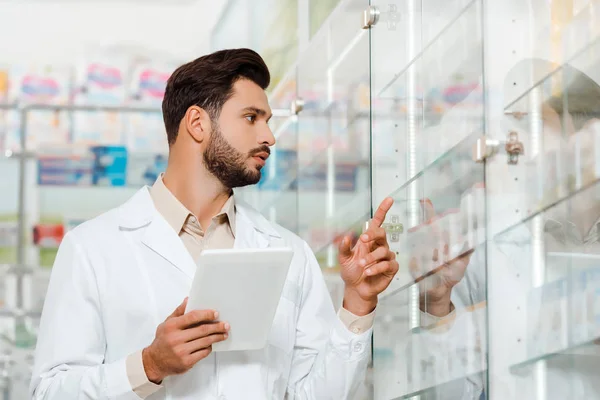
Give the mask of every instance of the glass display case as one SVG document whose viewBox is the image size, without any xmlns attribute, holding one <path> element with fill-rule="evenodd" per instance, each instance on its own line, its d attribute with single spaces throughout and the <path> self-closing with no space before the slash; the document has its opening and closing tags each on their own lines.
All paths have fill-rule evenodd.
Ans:
<svg viewBox="0 0 600 400">
<path fill-rule="evenodd" d="M 599 283 L 596 263 L 600 256 L 598 241 L 600 154 L 599 1 L 568 0 L 494 1 L 477 0 L 439 1 L 346 1 L 341 1 L 311 41 L 288 76 L 296 95 L 288 104 L 302 104 L 301 111 L 284 126 L 293 128 L 294 140 L 277 143 L 276 147 L 293 148 L 289 179 L 296 182 L 277 194 L 269 193 L 268 208 L 284 207 L 289 197 L 296 224 L 287 225 L 311 245 L 328 280 L 337 275 L 336 241 L 343 232 L 360 233 L 375 207 L 388 195 L 396 201 L 384 225 L 400 265 L 400 271 L 380 298 L 374 329 L 371 395 L 374 399 L 534 399 L 600 398 L 600 388 L 593 372 L 600 366 Z M 340 307 L 340 278 L 331 290 L 335 305 Z"/>
</svg>

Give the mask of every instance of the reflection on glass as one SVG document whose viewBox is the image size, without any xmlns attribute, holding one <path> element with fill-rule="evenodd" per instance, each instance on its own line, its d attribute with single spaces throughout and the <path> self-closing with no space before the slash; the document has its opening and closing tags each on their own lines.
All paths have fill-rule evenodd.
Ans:
<svg viewBox="0 0 600 400">
<path fill-rule="evenodd" d="M 486 287 L 486 220 L 484 167 L 472 160 L 472 144 L 482 135 L 484 122 L 483 87 L 482 2 L 474 1 L 430 4 L 430 2 L 394 2 L 401 18 L 394 30 L 372 30 L 373 85 L 372 90 L 374 197 L 379 198 L 391 194 L 395 201 L 393 215 L 403 228 L 392 244 L 403 269 L 380 303 L 374 333 L 375 399 L 411 398 L 417 394 L 423 399 L 478 399 L 483 394 L 487 364 Z M 398 50 L 390 54 L 389 45 L 398 41 Z M 389 77 L 386 83 L 380 76 Z"/>
</svg>

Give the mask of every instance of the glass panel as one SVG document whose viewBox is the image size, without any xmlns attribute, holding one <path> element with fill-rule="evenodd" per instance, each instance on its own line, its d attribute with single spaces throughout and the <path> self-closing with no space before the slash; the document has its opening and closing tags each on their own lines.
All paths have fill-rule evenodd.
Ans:
<svg viewBox="0 0 600 400">
<path fill-rule="evenodd" d="M 327 279 L 333 287 L 338 282 L 337 245 L 341 235 L 351 231 L 360 234 L 364 223 L 370 216 L 369 108 L 369 82 L 368 33 L 360 28 L 359 20 L 360 12 L 367 7 L 367 1 L 345 1 L 339 6 L 317 34 L 298 64 L 298 93 L 305 103 L 303 111 L 299 114 L 298 123 L 299 152 L 298 203 L 300 234 L 316 253 Z M 336 309 L 341 305 L 340 290 L 333 290 Z"/>
<path fill-rule="evenodd" d="M 490 314 L 491 321 L 511 318 L 511 333 L 492 329 L 491 343 L 497 343 L 494 349 L 512 347 L 497 362 L 499 380 L 503 382 L 504 391 L 497 390 L 500 398 L 513 389 L 525 398 L 555 399 L 600 398 L 600 384 L 589 371 L 600 369 L 600 336 L 598 266 L 600 251 L 598 223 L 600 215 L 600 88 L 597 72 L 600 40 L 589 24 L 600 2 L 573 2 L 570 7 L 561 9 L 562 21 L 547 21 L 557 14 L 554 1 L 539 16 L 540 24 L 554 29 L 559 35 L 538 36 L 531 53 L 544 56 L 522 60 L 510 68 L 506 76 L 505 123 L 512 132 L 516 132 L 526 148 L 509 180 L 519 195 L 512 203 L 516 209 L 495 209 L 490 216 L 493 220 L 504 220 L 505 224 L 493 223 L 501 229 L 495 231 L 492 249 L 495 265 L 490 265 L 491 294 L 507 296 L 506 286 L 511 288 L 510 299 L 501 299 Z M 497 174 L 496 179 L 507 179 L 506 169 L 504 175 Z"/>
<path fill-rule="evenodd" d="M 383 3 L 371 2 L 386 11 L 376 28 L 371 30 L 373 208 L 385 197 L 391 195 L 395 203 L 386 220 L 389 240 L 402 268 L 380 301 L 374 329 L 375 399 L 409 398 L 420 394 L 421 399 L 479 398 L 486 384 L 487 342 L 485 187 L 484 166 L 472 160 L 472 146 L 484 132 L 483 82 L 482 1 L 434 3 L 422 1 Z"/>
</svg>

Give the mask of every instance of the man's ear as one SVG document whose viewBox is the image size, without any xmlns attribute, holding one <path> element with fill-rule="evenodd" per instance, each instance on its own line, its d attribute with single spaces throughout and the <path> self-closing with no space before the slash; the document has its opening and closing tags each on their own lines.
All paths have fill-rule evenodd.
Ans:
<svg viewBox="0 0 600 400">
<path fill-rule="evenodd" d="M 187 131 L 196 142 L 201 143 L 209 138 L 209 136 L 212 129 L 210 116 L 208 114 L 204 109 L 195 105 L 188 108 L 184 117 L 184 125 Z"/>
</svg>

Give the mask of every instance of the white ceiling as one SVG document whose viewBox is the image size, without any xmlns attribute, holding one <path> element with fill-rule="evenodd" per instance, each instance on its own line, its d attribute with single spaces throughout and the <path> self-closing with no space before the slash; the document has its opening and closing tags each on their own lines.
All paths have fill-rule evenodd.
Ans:
<svg viewBox="0 0 600 400">
<path fill-rule="evenodd" d="M 99 48 L 136 49 L 153 54 L 167 54 L 176 59 L 189 60 L 210 51 L 210 34 L 220 15 L 227 0 L 26 0 L 0 0 L 0 64 L 29 63 L 74 64 L 84 54 Z"/>
</svg>

